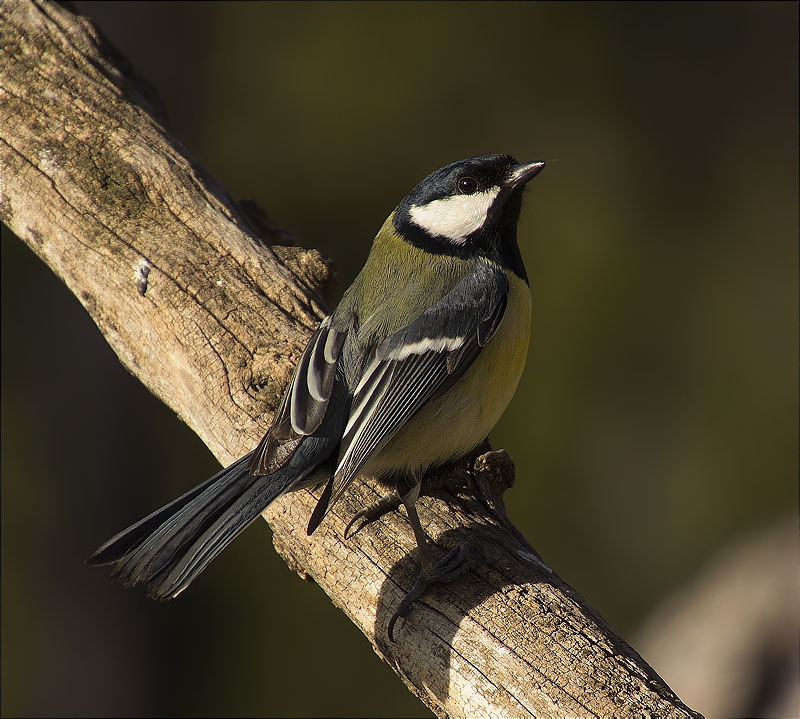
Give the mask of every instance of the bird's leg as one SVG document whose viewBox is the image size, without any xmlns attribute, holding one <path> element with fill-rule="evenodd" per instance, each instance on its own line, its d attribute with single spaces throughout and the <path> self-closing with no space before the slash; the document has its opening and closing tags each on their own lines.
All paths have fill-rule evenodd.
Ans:
<svg viewBox="0 0 800 719">
<path fill-rule="evenodd" d="M 396 489 L 390 493 L 382 497 L 358 512 L 350 521 L 344 531 L 344 538 L 347 539 L 351 528 L 358 520 L 363 518 L 365 521 L 352 533 L 355 534 L 364 527 L 376 520 L 385 514 L 396 509 L 401 503 L 400 497 Z"/>
<path fill-rule="evenodd" d="M 433 562 L 426 536 L 420 522 L 415 505 L 420 489 L 420 477 L 413 480 L 414 484 L 403 493 L 399 482 L 396 491 L 406 510 L 418 546 L 420 562 L 422 566 L 420 574 L 411 589 L 402 600 L 390 620 L 387 629 L 390 641 L 394 641 L 393 632 L 397 619 L 407 616 L 416 600 L 420 598 L 429 584 L 451 581 L 464 572 L 470 565 L 466 560 L 469 546 L 465 543 L 450 551 L 437 563 Z"/>
<path fill-rule="evenodd" d="M 415 476 L 400 479 L 395 490 L 400 501 L 405 507 L 418 547 L 423 573 L 428 574 L 433 571 L 433 563 L 425 534 L 420 522 L 415 505 L 420 493 L 421 483 L 421 478 Z"/>
</svg>

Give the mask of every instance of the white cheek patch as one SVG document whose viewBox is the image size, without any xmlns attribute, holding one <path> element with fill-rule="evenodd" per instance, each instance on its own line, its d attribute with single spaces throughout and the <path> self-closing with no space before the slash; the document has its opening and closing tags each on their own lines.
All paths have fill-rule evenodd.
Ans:
<svg viewBox="0 0 800 719">
<path fill-rule="evenodd" d="M 499 186 L 495 186 L 484 191 L 470 195 L 457 195 L 433 201 L 424 205 L 410 207 L 409 215 L 412 222 L 432 236 L 442 237 L 455 244 L 464 244 L 467 236 L 481 228 L 485 222 L 488 213 L 500 190 Z"/>
</svg>

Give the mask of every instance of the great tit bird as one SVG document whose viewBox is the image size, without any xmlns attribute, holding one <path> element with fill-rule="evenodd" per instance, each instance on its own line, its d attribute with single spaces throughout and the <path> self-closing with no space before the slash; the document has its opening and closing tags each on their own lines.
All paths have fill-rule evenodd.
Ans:
<svg viewBox="0 0 800 719">
<path fill-rule="evenodd" d="M 357 475 L 375 476 L 393 493 L 355 516 L 369 521 L 402 502 L 418 543 L 422 577 L 391 620 L 389 636 L 397 616 L 404 616 L 427 582 L 445 578 L 447 561 L 434 566 L 415 507 L 426 470 L 463 457 L 485 439 L 513 396 L 523 370 L 529 341 L 531 301 L 528 279 L 516 239 L 524 185 L 544 168 L 545 162 L 519 163 L 509 155 L 491 154 L 451 163 L 427 176 L 395 208 L 377 234 L 365 265 L 332 313 L 324 319 L 309 340 L 270 427 L 256 449 L 184 495 L 111 538 L 87 559 L 91 565 L 114 564 L 112 576 L 127 586 L 145 583 L 150 597 L 169 600 L 181 593 L 240 532 L 253 522 L 274 499 L 289 491 L 326 484 L 308 524 L 310 535 Z"/>
</svg>

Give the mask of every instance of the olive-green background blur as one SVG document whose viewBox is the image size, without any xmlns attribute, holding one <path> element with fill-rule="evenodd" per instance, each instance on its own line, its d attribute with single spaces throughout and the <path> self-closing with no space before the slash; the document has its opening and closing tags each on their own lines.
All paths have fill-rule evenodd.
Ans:
<svg viewBox="0 0 800 719">
<path fill-rule="evenodd" d="M 519 235 L 534 294 L 533 332 L 527 368 L 516 397 L 492 436 L 494 446 L 508 448 L 517 466 L 517 485 L 505 495 L 510 515 L 548 563 L 629 640 L 654 606 L 698 574 L 727 542 L 797 513 L 797 168 L 797 3 L 601 4 L 565 3 L 327 3 L 223 4 L 77 3 L 159 91 L 177 136 L 235 198 L 255 197 L 275 221 L 337 261 L 341 291 L 366 258 L 372 236 L 401 197 L 428 172 L 452 160 L 493 151 L 549 163 L 527 194 Z M 427 716 L 318 587 L 295 577 L 274 553 L 266 524 L 254 524 L 177 602 L 158 604 L 108 582 L 104 571 L 83 567 L 83 558 L 104 539 L 216 471 L 218 465 L 201 442 L 124 370 L 79 305 L 42 263 L 4 227 L 2 249 L 2 709 L 4 716 L 89 715 Z"/>
</svg>

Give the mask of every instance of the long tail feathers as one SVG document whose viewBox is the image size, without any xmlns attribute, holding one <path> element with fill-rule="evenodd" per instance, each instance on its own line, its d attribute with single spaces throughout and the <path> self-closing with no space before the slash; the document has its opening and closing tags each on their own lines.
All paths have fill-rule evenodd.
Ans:
<svg viewBox="0 0 800 719">
<path fill-rule="evenodd" d="M 114 564 L 112 576 L 127 587 L 146 582 L 149 596 L 158 599 L 171 599 L 183 591 L 206 566 L 278 496 L 296 485 L 301 478 L 294 473 L 279 471 L 267 477 L 254 477 L 248 472 L 249 453 L 197 487 L 108 540 L 86 560 L 91 565 Z"/>
</svg>

